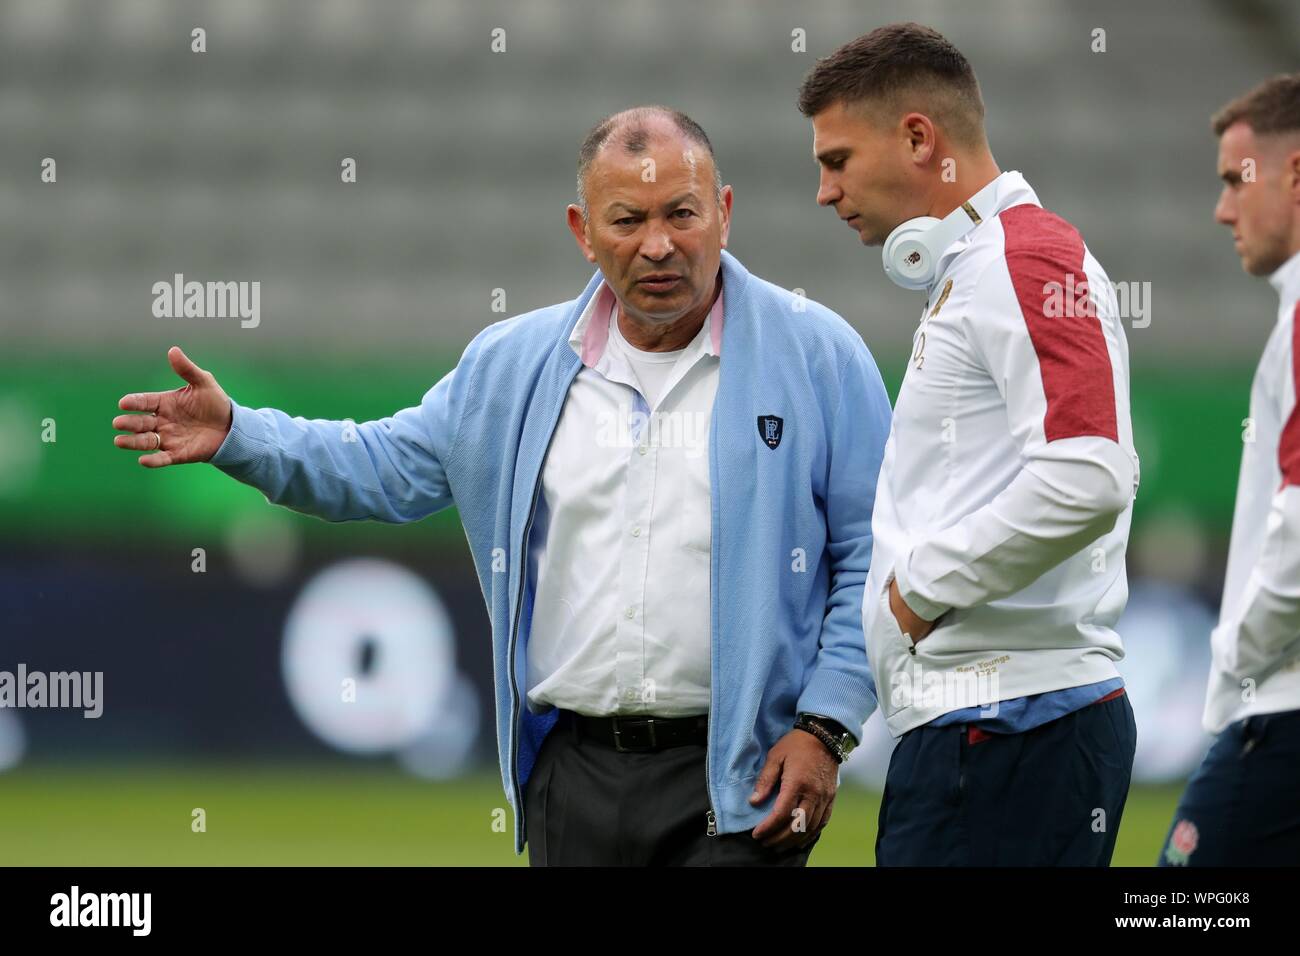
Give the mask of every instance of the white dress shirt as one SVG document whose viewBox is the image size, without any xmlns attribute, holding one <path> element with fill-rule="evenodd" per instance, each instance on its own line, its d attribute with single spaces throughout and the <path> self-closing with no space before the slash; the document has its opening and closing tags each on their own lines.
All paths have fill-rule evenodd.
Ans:
<svg viewBox="0 0 1300 956">
<path fill-rule="evenodd" d="M 543 466 L 542 487 L 529 544 L 529 579 L 533 603 L 527 660 L 526 697 L 534 712 L 551 705 L 589 715 L 642 714 L 670 717 L 708 713 L 711 699 L 711 494 L 709 460 L 709 427 L 719 376 L 722 311 L 721 293 L 697 336 L 670 361 L 631 348 L 617 328 L 617 302 L 611 289 L 603 283 L 572 331 L 570 344 L 585 363 L 572 382 Z"/>
</svg>

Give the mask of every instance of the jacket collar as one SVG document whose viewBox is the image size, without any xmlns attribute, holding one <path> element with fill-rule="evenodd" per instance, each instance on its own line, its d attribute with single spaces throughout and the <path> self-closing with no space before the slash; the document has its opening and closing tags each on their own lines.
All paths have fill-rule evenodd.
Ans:
<svg viewBox="0 0 1300 956">
<path fill-rule="evenodd" d="M 616 322 L 617 306 L 615 294 L 604 278 L 583 310 L 569 336 L 569 344 L 587 367 L 599 370 L 605 357 L 611 323 Z M 703 354 L 720 357 L 725 307 L 725 288 L 720 291 L 704 323 Z"/>
<path fill-rule="evenodd" d="M 1284 305 L 1300 298 L 1300 252 L 1296 252 L 1269 276 L 1268 281 L 1278 293 Z"/>
<path fill-rule="evenodd" d="M 1024 204 L 1041 205 L 1037 195 L 1019 171 L 1009 170 L 1000 174 L 971 198 L 981 222 L 947 247 L 940 255 L 936 265 L 935 280 L 930 289 L 931 293 L 954 259 L 970 247 L 976 234 L 984 224 L 995 218 L 1007 209 Z"/>
</svg>

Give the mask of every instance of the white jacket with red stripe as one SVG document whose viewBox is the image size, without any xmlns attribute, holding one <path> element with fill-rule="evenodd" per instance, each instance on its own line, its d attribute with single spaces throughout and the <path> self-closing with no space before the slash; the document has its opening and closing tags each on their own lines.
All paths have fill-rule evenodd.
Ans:
<svg viewBox="0 0 1300 956">
<path fill-rule="evenodd" d="M 1127 345 L 1111 284 L 1073 226 L 1046 210 L 1018 171 L 1001 174 L 977 211 L 982 221 L 942 254 L 917 331 L 884 456 L 873 514 L 873 557 L 864 600 L 864 631 L 881 709 L 894 737 L 950 711 L 1114 678 L 1124 651 L 1114 625 L 1128 600 L 1124 557 L 1139 470 L 1130 424 Z M 915 644 L 902 633 L 888 605 L 888 582 L 896 576 L 904 602 L 923 618 L 939 622 L 930 634 Z"/>
<path fill-rule="evenodd" d="M 1249 418 L 1243 424 L 1243 452 L 1220 619 L 1211 637 L 1212 663 L 1203 722 L 1206 729 L 1217 734 L 1229 724 L 1254 714 L 1300 709 L 1300 419 L 1296 397 L 1300 366 L 1300 254 L 1294 255 L 1269 278 L 1281 298 L 1276 324 L 1265 348 L 1252 387 Z"/>
</svg>

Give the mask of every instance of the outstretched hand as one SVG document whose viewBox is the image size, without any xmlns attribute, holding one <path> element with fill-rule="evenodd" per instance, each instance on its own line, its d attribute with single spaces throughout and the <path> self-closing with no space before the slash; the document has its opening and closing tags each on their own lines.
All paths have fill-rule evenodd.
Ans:
<svg viewBox="0 0 1300 956">
<path fill-rule="evenodd" d="M 113 428 L 134 434 L 114 436 L 116 447 L 130 450 L 152 452 L 137 459 L 141 465 L 152 468 L 210 460 L 224 441 L 231 427 L 232 408 L 230 399 L 211 374 L 195 365 L 178 346 L 167 351 L 172 369 L 188 384 L 172 391 L 127 394 L 119 400 L 119 408 L 125 411 L 145 413 L 120 415 L 113 419 Z"/>
</svg>

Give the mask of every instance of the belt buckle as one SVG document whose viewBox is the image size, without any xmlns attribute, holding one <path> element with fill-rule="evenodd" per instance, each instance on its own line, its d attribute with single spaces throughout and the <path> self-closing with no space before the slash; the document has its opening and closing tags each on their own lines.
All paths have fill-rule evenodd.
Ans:
<svg viewBox="0 0 1300 956">
<path fill-rule="evenodd" d="M 616 716 L 611 718 L 616 752 L 624 753 L 633 752 L 644 752 L 657 749 L 657 739 L 654 718 L 633 718 L 636 719 L 643 719 L 648 729 L 649 741 L 649 747 L 645 748 L 625 747 L 621 739 L 620 717 Z"/>
</svg>

